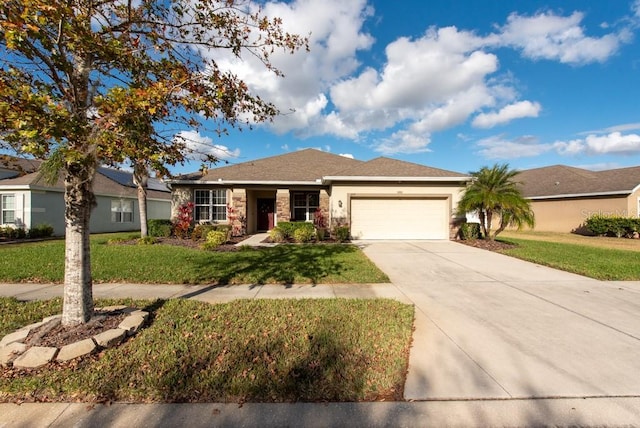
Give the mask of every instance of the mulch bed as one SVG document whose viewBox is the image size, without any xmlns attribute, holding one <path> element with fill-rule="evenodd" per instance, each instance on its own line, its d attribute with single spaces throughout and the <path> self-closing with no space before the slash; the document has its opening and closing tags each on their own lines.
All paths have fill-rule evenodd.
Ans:
<svg viewBox="0 0 640 428">
<path fill-rule="evenodd" d="M 497 252 L 517 247 L 517 245 L 494 240 L 492 241 L 481 239 L 474 240 L 461 240 L 457 241 L 457 242 L 470 246 L 487 250 Z"/>
<path fill-rule="evenodd" d="M 117 328 L 127 314 L 121 311 L 116 311 L 112 312 L 96 314 L 89 322 L 77 326 L 67 327 L 63 326 L 59 321 L 48 323 L 30 332 L 25 342 L 29 346 L 34 346 L 55 347 L 60 348 L 66 345 L 90 338 L 102 332 Z"/>
</svg>

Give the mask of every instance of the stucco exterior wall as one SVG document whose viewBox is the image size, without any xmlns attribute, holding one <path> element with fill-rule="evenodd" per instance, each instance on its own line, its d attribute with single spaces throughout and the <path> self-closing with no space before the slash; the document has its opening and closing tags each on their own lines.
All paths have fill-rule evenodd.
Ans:
<svg viewBox="0 0 640 428">
<path fill-rule="evenodd" d="M 457 183 L 453 184 L 447 183 L 438 184 L 428 183 L 403 184 L 393 183 L 355 183 L 339 184 L 333 184 L 331 191 L 330 208 L 330 222 L 332 226 L 349 223 L 350 216 L 349 209 L 349 199 L 351 195 L 356 194 L 388 195 L 407 196 L 435 196 L 440 195 L 448 197 L 450 202 L 449 211 L 453 218 L 456 205 L 464 192 L 465 186 Z"/>
<path fill-rule="evenodd" d="M 588 198 L 553 200 L 535 200 L 531 201 L 532 208 L 535 214 L 536 227 L 533 229 L 538 231 L 561 232 L 580 232 L 587 218 L 595 214 L 622 216 L 637 215 L 637 211 L 634 212 L 630 209 L 631 199 L 635 200 L 637 206 L 637 197 L 620 197 L 596 198 Z"/>
<path fill-rule="evenodd" d="M 64 201 L 64 196 L 62 192 L 48 191 L 32 191 L 30 194 L 30 202 L 31 218 L 29 228 L 42 224 L 50 224 L 54 229 L 53 236 L 63 236 L 65 232 L 65 221 L 64 214 L 65 210 Z"/>
<path fill-rule="evenodd" d="M 147 199 L 147 219 L 171 219 L 171 200 L 165 200 Z"/>
</svg>

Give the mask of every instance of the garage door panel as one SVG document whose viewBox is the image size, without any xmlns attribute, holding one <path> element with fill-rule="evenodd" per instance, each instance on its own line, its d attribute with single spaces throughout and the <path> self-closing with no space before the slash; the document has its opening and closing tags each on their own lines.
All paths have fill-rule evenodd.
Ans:
<svg viewBox="0 0 640 428">
<path fill-rule="evenodd" d="M 447 199 L 441 198 L 352 198 L 351 203 L 351 228 L 352 236 L 357 239 L 448 239 L 448 220 L 449 214 Z"/>
</svg>

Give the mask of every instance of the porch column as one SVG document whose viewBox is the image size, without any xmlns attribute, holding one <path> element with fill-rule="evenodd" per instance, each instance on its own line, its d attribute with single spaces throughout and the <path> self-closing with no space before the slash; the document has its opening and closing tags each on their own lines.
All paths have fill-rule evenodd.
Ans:
<svg viewBox="0 0 640 428">
<path fill-rule="evenodd" d="M 327 222 L 326 227 L 329 227 L 330 223 L 329 214 L 330 216 L 330 198 L 328 193 L 326 189 L 321 189 L 319 196 L 319 209 L 323 214 Z"/>
<path fill-rule="evenodd" d="M 287 222 L 291 220 L 290 194 L 289 189 L 278 189 L 276 195 L 276 224 L 279 222 Z"/>
<path fill-rule="evenodd" d="M 232 194 L 231 210 L 229 210 L 228 217 L 228 221 L 232 228 L 232 234 L 235 236 L 240 236 L 246 234 L 247 218 L 247 204 L 246 189 L 233 189 Z"/>
</svg>

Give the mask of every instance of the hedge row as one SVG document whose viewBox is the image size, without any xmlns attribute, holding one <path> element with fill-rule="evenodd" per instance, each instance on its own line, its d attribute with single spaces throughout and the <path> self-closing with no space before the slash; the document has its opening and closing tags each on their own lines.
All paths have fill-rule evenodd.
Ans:
<svg viewBox="0 0 640 428">
<path fill-rule="evenodd" d="M 633 218 L 616 216 L 594 215 L 586 219 L 585 227 L 594 234 L 600 236 L 609 236 L 633 238 L 636 233 L 640 233 L 640 218 Z"/>
<path fill-rule="evenodd" d="M 4 227 L 0 227 L 0 238 L 4 238 L 12 240 L 15 239 L 30 239 L 45 238 L 53 236 L 54 229 L 51 225 L 45 224 L 37 225 L 30 229 L 16 228 L 9 226 Z"/>
</svg>

